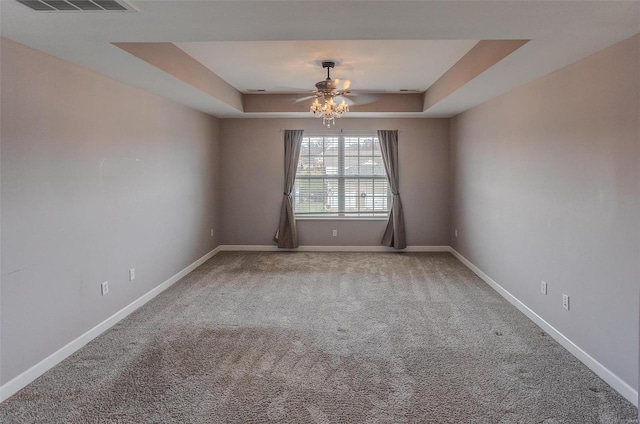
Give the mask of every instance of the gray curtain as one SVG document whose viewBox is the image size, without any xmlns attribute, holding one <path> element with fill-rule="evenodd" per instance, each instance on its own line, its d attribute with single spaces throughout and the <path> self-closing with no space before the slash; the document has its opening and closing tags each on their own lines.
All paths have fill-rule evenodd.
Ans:
<svg viewBox="0 0 640 424">
<path fill-rule="evenodd" d="M 279 227 L 273 239 L 277 244 L 279 248 L 297 248 L 298 244 L 297 229 L 293 209 L 293 203 L 291 194 L 294 186 L 299 159 L 303 134 L 303 130 L 284 130 L 284 170 L 285 177 L 284 190 L 280 216 Z"/>
<path fill-rule="evenodd" d="M 393 197 L 392 206 L 387 226 L 381 242 L 381 244 L 398 249 L 402 249 L 406 248 L 406 238 L 403 211 L 399 190 L 398 163 L 398 130 L 377 130 L 378 136 L 385 168 Z"/>
</svg>

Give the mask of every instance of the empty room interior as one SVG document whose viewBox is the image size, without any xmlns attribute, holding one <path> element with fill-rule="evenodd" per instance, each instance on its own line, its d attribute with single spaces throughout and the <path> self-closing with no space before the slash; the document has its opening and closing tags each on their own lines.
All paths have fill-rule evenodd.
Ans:
<svg viewBox="0 0 640 424">
<path fill-rule="evenodd" d="M 640 1 L 372 1 L 0 0 L 0 423 L 638 423 L 640 320 Z"/>
</svg>

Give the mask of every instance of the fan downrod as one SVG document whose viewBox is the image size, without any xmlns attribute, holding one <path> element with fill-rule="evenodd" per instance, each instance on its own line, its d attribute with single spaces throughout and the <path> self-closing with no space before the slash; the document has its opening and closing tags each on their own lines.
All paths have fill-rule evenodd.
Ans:
<svg viewBox="0 0 640 424">
<path fill-rule="evenodd" d="M 335 66 L 335 62 L 331 61 L 323 61 L 322 63 L 322 67 L 327 69 L 327 80 L 330 80 L 330 69 L 334 68 Z"/>
</svg>

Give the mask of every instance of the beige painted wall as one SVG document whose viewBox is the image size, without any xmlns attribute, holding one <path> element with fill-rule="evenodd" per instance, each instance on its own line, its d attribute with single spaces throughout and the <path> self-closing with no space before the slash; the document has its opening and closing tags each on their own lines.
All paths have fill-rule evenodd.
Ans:
<svg viewBox="0 0 640 424">
<path fill-rule="evenodd" d="M 320 119 L 226 119 L 221 121 L 222 219 L 224 223 L 222 244 L 253 245 L 270 245 L 278 223 L 283 186 L 283 129 L 323 130 Z M 343 118 L 337 122 L 337 127 L 349 131 L 359 130 L 400 129 L 399 154 L 400 178 L 400 191 L 405 213 L 408 245 L 448 245 L 449 221 L 449 164 L 448 119 L 377 119 Z M 386 221 L 300 220 L 298 224 L 300 245 L 353 245 L 379 246 L 386 225 Z M 338 237 L 332 237 L 332 229 L 338 229 Z"/>
<path fill-rule="evenodd" d="M 155 287 L 215 247 L 219 238 L 210 238 L 210 227 L 218 233 L 218 143 L 219 123 L 217 119 L 101 76 L 5 39 L 1 51 L 1 228 L 2 232 L 0 306 L 1 344 L 0 383 L 5 383 Z M 100 283 L 109 280 L 109 294 L 101 298 Z M 136 267 L 136 281 L 128 282 L 128 269 Z"/>
<path fill-rule="evenodd" d="M 2 115 L 0 124 L 1 226 L 2 240 L 0 302 L 0 385 L 22 372 L 174 274 L 218 244 L 271 244 L 280 208 L 283 177 L 282 128 L 323 129 L 318 119 L 242 119 L 218 120 L 3 39 L 1 54 Z M 637 389 L 640 256 L 639 93 L 638 36 L 453 118 L 449 145 L 449 119 L 341 119 L 337 126 L 346 130 L 400 129 L 400 182 L 410 245 L 445 245 L 449 243 L 600 362 Z M 299 221 L 301 245 L 379 245 L 385 221 Z M 571 294 L 571 312 L 561 309 L 559 294 Z M 109 279 L 111 293 L 101 298 L 98 283 Z M 541 278 L 550 284 L 547 298 L 538 292 Z M 136 282 L 127 282 L 127 269 L 136 267 Z"/>
<path fill-rule="evenodd" d="M 458 230 L 458 237 L 451 237 L 452 245 L 463 255 L 594 358 L 634 388 L 638 389 L 638 352 L 640 269 L 640 36 L 636 36 L 462 114 L 451 121 L 453 177 L 453 228 Z M 561 293 L 570 295 L 570 312 L 561 307 Z M 548 282 L 548 295 L 544 296 L 539 289 L 541 280 Z"/>
</svg>

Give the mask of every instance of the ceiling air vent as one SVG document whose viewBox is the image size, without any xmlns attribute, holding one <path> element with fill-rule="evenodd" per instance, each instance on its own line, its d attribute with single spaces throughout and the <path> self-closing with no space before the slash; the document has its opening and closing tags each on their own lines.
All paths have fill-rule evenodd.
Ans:
<svg viewBox="0 0 640 424">
<path fill-rule="evenodd" d="M 80 12 L 84 11 L 91 12 L 118 12 L 133 11 L 135 10 L 123 1 L 109 0 L 15 0 L 35 11 L 42 12 Z"/>
</svg>

